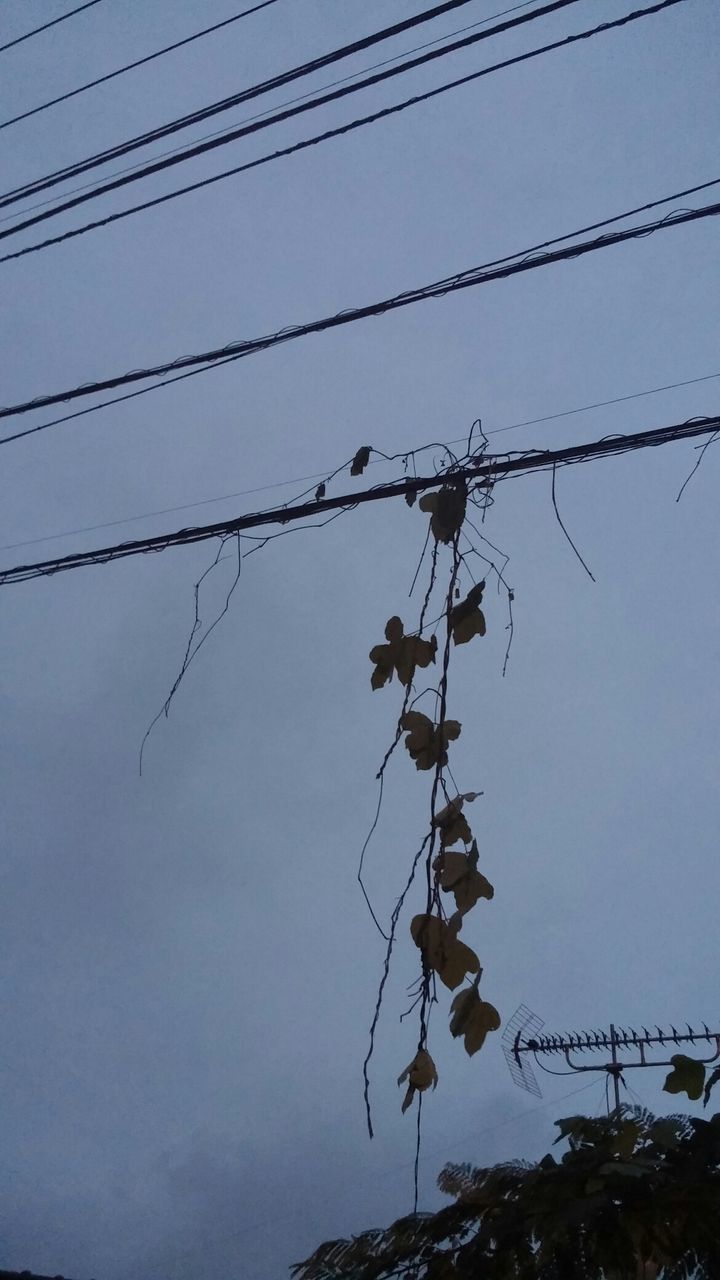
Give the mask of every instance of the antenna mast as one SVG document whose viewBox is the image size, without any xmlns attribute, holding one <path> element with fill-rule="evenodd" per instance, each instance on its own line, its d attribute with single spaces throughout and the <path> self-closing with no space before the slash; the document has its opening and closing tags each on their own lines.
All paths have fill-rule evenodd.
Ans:
<svg viewBox="0 0 720 1280">
<path fill-rule="evenodd" d="M 615 1111 L 620 1107 L 620 1087 L 624 1072 L 633 1069 L 674 1066 L 672 1059 L 659 1059 L 653 1056 L 659 1047 L 704 1043 L 714 1050 L 709 1055 L 692 1059 L 705 1065 L 720 1059 L 720 1031 L 713 1031 L 703 1022 L 701 1031 L 696 1031 L 687 1023 L 687 1032 L 680 1032 L 672 1025 L 669 1033 L 656 1026 L 653 1032 L 642 1026 L 640 1033 L 631 1027 L 628 1031 L 611 1023 L 609 1030 L 565 1035 L 540 1034 L 544 1023 L 526 1005 L 521 1005 L 507 1026 L 503 1038 L 503 1049 L 510 1072 L 516 1084 L 539 1097 L 542 1095 L 532 1068 L 531 1058 L 539 1068 L 549 1074 L 562 1075 L 587 1072 L 604 1072 L 613 1083 Z M 541 1059 L 556 1054 L 564 1058 L 567 1069 L 557 1070 L 545 1064 Z M 581 1063 L 576 1060 L 578 1054 L 600 1054 L 607 1055 L 602 1061 Z"/>
</svg>

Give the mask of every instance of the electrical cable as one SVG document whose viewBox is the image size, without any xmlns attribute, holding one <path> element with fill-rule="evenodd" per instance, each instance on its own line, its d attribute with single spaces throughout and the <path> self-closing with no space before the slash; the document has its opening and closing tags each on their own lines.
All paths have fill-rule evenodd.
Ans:
<svg viewBox="0 0 720 1280">
<path fill-rule="evenodd" d="M 205 499 L 83 527 L 0 546 L 0 552 L 19 549 L 24 547 L 121 526 L 164 515 L 177 513 L 295 485 L 322 480 L 331 471 L 328 466 L 322 471 L 281 481 L 277 481 L 240 491 L 218 495 Z M 720 371 L 714 373 L 659 386 L 597 402 L 483 431 L 484 436 L 489 437 L 533 425 L 542 424 L 575 415 L 720 378 Z M 466 436 L 445 442 L 447 446 L 465 443 Z M 382 458 L 371 458 L 368 465 L 373 465 L 386 460 Z M 407 450 L 407 454 L 419 452 L 418 448 Z"/>
<path fill-rule="evenodd" d="M 224 20 L 106 74 L 97 78 L 44 103 L 0 123 L 0 130 L 22 121 L 98 86 L 169 53 L 232 24 L 277 2 L 277 0 L 263 0 L 253 6 Z"/>
<path fill-rule="evenodd" d="M 430 100 L 454 88 L 465 85 L 494 72 L 624 25 L 682 0 L 661 0 L 656 5 L 507 59 L 375 112 L 212 176 L 105 217 L 1 256 L 0 264 L 17 259 L 118 221 L 139 212 L 162 205 L 181 196 L 206 187 L 231 176 L 254 169 L 276 159 L 282 158 L 399 113 L 410 107 Z M 34 217 L 18 223 L 0 233 L 0 241 L 16 233 L 147 174 L 148 166 L 142 172 L 112 181 Z M 282 117 L 318 104 L 319 98 L 305 106 L 282 112 L 258 125 L 244 125 L 210 145 L 222 145 L 241 134 L 265 127 Z M 177 163 L 187 157 L 185 152 L 168 161 L 157 160 L 150 168 L 154 170 L 168 163 Z M 368 83 L 367 81 L 340 92 L 349 92 Z M 327 101 L 336 95 L 328 93 L 323 100 Z"/>
<path fill-rule="evenodd" d="M 582 241 L 551 252 L 538 253 L 538 246 L 496 261 L 457 274 L 374 303 L 340 312 L 315 321 L 293 325 L 259 338 L 237 341 L 198 354 L 183 356 L 166 363 L 128 372 L 9 406 L 0 409 L 0 419 L 18 416 L 37 409 L 74 400 L 133 383 L 163 376 L 178 370 L 191 370 L 200 366 L 214 367 L 234 359 L 239 359 L 310 334 L 323 332 L 426 300 L 575 258 L 622 243 L 648 236 L 654 232 L 716 216 L 720 213 L 720 202 L 694 209 L 674 211 L 657 221 L 606 234 L 591 241 Z M 625 214 L 605 221 L 605 225 L 631 215 Z M 0 440 L 3 444 L 19 437 L 19 433 Z M 30 430 L 47 429 L 52 423 L 46 423 Z M 652 204 L 668 202 L 668 197 Z M 564 235 L 557 240 L 572 238 Z"/>
<path fill-rule="evenodd" d="M 445 2 L 401 22 L 394 24 L 249 87 L 235 94 L 162 125 L 73 164 L 0 195 L 0 207 L 74 176 L 191 125 L 306 76 L 411 29 L 470 2 L 470 0 L 445 0 Z M 558 6 L 577 2 L 577 0 L 555 0 Z"/>
<path fill-rule="evenodd" d="M 369 72 L 399 62 L 403 58 L 443 43 L 469 31 L 473 31 L 508 14 L 528 7 L 536 0 L 523 0 L 523 2 L 489 16 L 483 19 L 421 44 L 332 81 L 312 90 L 245 118 L 232 126 L 227 126 L 202 135 L 195 140 L 199 142 L 225 135 L 239 124 L 243 124 L 266 117 L 276 110 L 309 99 L 315 94 L 358 79 Z M 11 221 L 35 210 L 55 204 L 80 191 L 88 190 L 94 186 L 94 180 L 26 207 L 21 213 L 15 212 L 0 217 L 0 223 Z M 108 179 L 137 171 L 148 161 L 143 160 L 107 175 Z M 180 153 L 187 144 L 183 143 L 156 155 L 153 160 Z"/>
<path fill-rule="evenodd" d="M 195 143 L 179 153 L 147 164 L 142 168 L 124 176 L 104 183 L 91 191 L 68 200 L 52 209 L 27 219 L 0 233 L 1 239 L 100 196 L 235 141 L 378 84 L 528 22 L 580 0 L 553 0 L 541 8 L 505 21 L 434 50 L 426 52 L 399 65 L 378 72 L 354 84 L 339 88 L 250 124 L 241 126 L 218 138 Z M 115 158 L 187 125 L 175 124 L 140 141 L 136 140 L 29 185 L 0 197 L 0 208 L 5 207 Z M 660 0 L 655 5 L 611 24 L 618 25 L 686 1 L 682 0 Z M 229 101 L 231 106 L 257 95 L 256 90 L 249 90 Z M 217 112 L 215 108 L 198 114 L 191 124 Z M 465 3 L 469 0 L 451 0 L 452 3 Z M 267 92 L 260 86 L 257 92 Z M 228 110 L 224 105 L 217 110 Z"/>
<path fill-rule="evenodd" d="M 471 465 L 452 467 L 447 472 L 427 477 L 412 477 L 360 491 L 288 506 L 282 506 L 215 523 L 69 555 L 31 564 L 15 566 L 0 572 L 0 586 L 73 569 L 218 538 L 228 538 L 248 530 L 275 524 L 285 525 L 331 511 L 355 508 L 360 505 L 396 497 L 414 495 L 447 483 L 475 486 L 488 481 L 495 483 L 512 475 L 527 474 L 608 457 L 715 433 L 720 429 L 720 415 L 622 436 L 614 435 L 595 441 L 552 451 L 541 451 L 511 455 L 481 457 Z"/>
<path fill-rule="evenodd" d="M 4 45 L 0 46 L 0 53 L 5 51 L 29 39 L 79 13 L 87 9 L 100 2 L 100 0 L 87 0 L 85 3 L 45 24 L 12 40 Z"/>
</svg>

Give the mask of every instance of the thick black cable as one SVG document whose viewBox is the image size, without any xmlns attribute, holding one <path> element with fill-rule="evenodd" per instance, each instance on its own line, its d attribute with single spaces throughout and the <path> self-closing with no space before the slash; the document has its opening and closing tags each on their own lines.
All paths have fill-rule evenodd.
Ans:
<svg viewBox="0 0 720 1280">
<path fill-rule="evenodd" d="M 27 119 L 137 68 L 234 23 L 277 2 L 277 0 L 263 0 L 248 9 L 141 58 L 82 85 L 55 98 L 0 123 L 0 130 Z"/>
<path fill-rule="evenodd" d="M 160 377 L 177 370 L 202 371 L 311 334 L 321 332 L 392 311 L 431 298 L 438 297 L 588 254 L 621 243 L 648 236 L 656 231 L 697 221 L 720 214 L 720 202 L 696 209 L 675 211 L 660 220 L 608 234 L 591 241 L 585 241 L 543 254 L 531 249 L 497 261 L 502 265 L 487 264 L 365 306 L 347 310 L 315 321 L 291 326 L 256 339 L 241 340 L 198 354 L 184 356 L 163 364 L 118 375 L 9 406 L 0 409 L 0 419 L 18 416 L 36 409 L 67 402 L 133 383 Z M 0 443 L 6 443 L 14 437 L 5 437 Z"/>
<path fill-rule="evenodd" d="M 166 549 L 172 546 L 188 545 L 216 538 L 227 538 L 247 530 L 275 524 L 285 525 L 329 512 L 437 488 L 444 482 L 471 486 L 490 479 L 496 482 L 509 476 L 547 470 L 670 443 L 716 432 L 720 429 L 720 415 L 622 436 L 615 435 L 596 441 L 552 451 L 485 457 L 473 465 L 448 469 L 446 474 L 409 478 L 361 491 L 290 506 L 282 506 L 241 516 L 233 519 L 47 560 L 13 567 L 0 572 L 0 586 L 72 569 Z"/>
<path fill-rule="evenodd" d="M 307 100 L 319 92 L 360 79 L 365 74 L 401 61 L 405 57 L 442 44 L 446 41 L 489 24 L 508 14 L 530 7 L 537 0 L 523 0 L 523 2 L 508 7 L 485 18 L 408 49 L 318 87 L 244 118 L 243 123 L 262 118 L 283 107 Z M 91 181 L 30 205 L 20 212 L 16 211 L 0 217 L 1 224 L 24 216 L 33 211 L 59 202 L 79 191 L 89 190 L 95 183 Z M 141 168 L 147 161 L 137 161 L 132 164 L 110 173 L 106 180 Z M 229 130 L 228 125 L 201 136 L 195 141 L 203 141 L 226 134 Z M 181 152 L 187 144 L 181 144 L 159 153 L 153 158 L 158 159 Z"/>
<path fill-rule="evenodd" d="M 0 47 L 0 53 L 5 51 L 29 39 L 79 13 L 87 9 L 100 2 L 100 0 L 87 0 L 85 3 L 47 23 L 20 36 Z"/>
<path fill-rule="evenodd" d="M 346 134 L 404 111 L 410 107 L 426 102 L 448 91 L 475 81 L 487 75 L 626 24 L 657 10 L 653 8 L 637 12 L 501 61 L 390 106 L 285 147 L 217 174 L 94 221 L 1 256 L 0 264 L 20 258 L 155 207 L 223 180 Z M 85 195 L 60 205 L 45 213 L 0 232 L 1 239 L 105 192 L 123 182 L 112 182 Z M 680 0 L 661 0 L 661 8 Z M 222 145 L 230 138 L 225 134 L 215 145 Z M 129 176 L 124 182 L 134 180 Z"/>
<path fill-rule="evenodd" d="M 55 541 L 155 518 L 159 516 L 174 514 L 281 488 L 326 480 L 331 470 L 329 466 L 311 474 L 257 486 L 250 489 L 221 494 L 208 498 L 142 513 L 131 516 L 24 540 L 0 546 L 0 552 L 19 549 L 51 541 Z M 598 409 L 701 383 L 720 378 L 720 371 L 714 373 L 659 386 L 592 403 L 491 429 L 483 428 L 483 435 L 489 437 L 537 424 L 544 424 Z M 467 435 L 444 442 L 444 447 L 466 443 Z M 408 457 L 430 446 L 421 446 L 405 452 Z M 370 459 L 370 465 L 387 460 L 382 456 Z"/>
<path fill-rule="evenodd" d="M 469 0 L 447 0 L 444 4 L 332 52 L 177 120 L 0 196 L 0 209 L 147 144 L 270 91 L 383 41 L 412 27 L 428 21 L 447 10 L 469 2 Z M 579 0 L 552 0 L 543 6 L 424 54 L 331 94 L 322 95 L 308 103 L 277 113 L 265 121 L 233 131 L 222 138 L 196 144 L 177 155 L 147 166 L 125 179 L 133 181 L 165 168 L 264 128 L 414 69 L 429 62 L 579 2 Z M 662 0 L 660 7 L 684 2 L 684 0 Z M 96 194 L 105 192 L 105 185 Z"/>
<path fill-rule="evenodd" d="M 0 195 L 0 207 L 64 180 L 84 171 L 190 126 L 241 103 L 263 95 L 374 45 L 470 2 L 470 0 L 445 0 L 445 2 L 401 22 L 397 23 L 287 70 L 238 92 L 152 129 L 98 153 Z"/>
</svg>

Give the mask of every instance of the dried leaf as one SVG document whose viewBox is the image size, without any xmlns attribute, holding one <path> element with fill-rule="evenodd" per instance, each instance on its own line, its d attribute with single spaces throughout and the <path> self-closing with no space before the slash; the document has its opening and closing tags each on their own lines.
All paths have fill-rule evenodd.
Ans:
<svg viewBox="0 0 720 1280">
<path fill-rule="evenodd" d="M 356 453 L 351 464 L 350 473 L 353 476 L 361 475 L 369 462 L 371 450 L 371 446 L 362 446 Z"/>
<path fill-rule="evenodd" d="M 469 844 L 472 838 L 472 833 L 466 818 L 461 812 L 441 827 L 440 839 L 442 848 L 455 844 L 461 841 L 466 844 Z"/>
<path fill-rule="evenodd" d="M 494 895 L 494 888 L 490 883 L 477 869 L 477 845 L 473 841 L 473 849 L 469 855 L 462 852 L 449 850 L 441 852 L 434 864 L 441 886 L 444 891 L 453 893 L 457 910 L 463 915 L 470 911 L 481 897 L 490 900 Z"/>
<path fill-rule="evenodd" d="M 442 767 L 447 764 L 448 759 L 447 748 L 449 741 L 457 739 L 460 735 L 461 727 L 460 723 L 454 720 L 446 720 L 442 726 L 436 725 L 424 714 L 414 711 L 407 711 L 402 718 L 400 727 L 408 733 L 405 742 L 406 747 L 419 770 L 428 770 L 438 765 Z"/>
<path fill-rule="evenodd" d="M 466 491 L 462 485 L 445 485 L 440 490 L 424 495 L 418 503 L 420 509 L 431 514 L 431 529 L 436 540 L 446 543 L 452 542 L 462 526 L 466 510 Z"/>
<path fill-rule="evenodd" d="M 705 1067 L 703 1063 L 682 1054 L 672 1055 L 671 1060 L 673 1069 L 667 1076 L 663 1087 L 664 1091 L 673 1094 L 685 1092 L 690 1100 L 697 1100 L 702 1096 L 705 1079 Z"/>
<path fill-rule="evenodd" d="M 465 599 L 453 608 L 450 613 L 450 624 L 455 644 L 465 644 L 475 635 L 483 636 L 487 633 L 484 615 L 478 606 L 482 598 L 486 582 L 482 581 L 471 588 Z"/>
<path fill-rule="evenodd" d="M 318 501 L 322 499 L 325 495 L 326 491 L 326 486 L 325 482 L 321 482 L 318 486 L 315 492 L 315 500 Z"/>
<path fill-rule="evenodd" d="M 436 637 L 432 637 L 430 641 L 424 640 L 419 636 L 405 636 L 401 619 L 395 616 L 386 623 L 385 634 L 388 643 L 377 645 L 370 651 L 369 658 L 376 666 L 371 678 L 372 689 L 379 689 L 392 679 L 393 671 L 397 671 L 399 681 L 407 687 L 411 684 L 416 667 L 424 668 L 434 661 L 437 649 Z"/>
<path fill-rule="evenodd" d="M 459 795 L 436 814 L 432 824 L 439 829 L 441 834 L 441 849 L 462 841 L 468 845 L 472 838 L 472 833 L 462 812 L 464 801 L 474 801 L 479 793 L 470 792 Z"/>
<path fill-rule="evenodd" d="M 412 490 L 405 493 L 405 500 L 408 506 L 413 507 L 417 499 L 417 490 Z"/>
<path fill-rule="evenodd" d="M 480 998 L 477 989 L 473 986 L 458 993 L 451 1005 L 450 1031 L 453 1037 L 463 1036 L 466 1052 L 471 1056 L 482 1047 L 488 1033 L 499 1029 L 502 1021 L 495 1007 Z"/>
<path fill-rule="evenodd" d="M 401 1074 L 398 1079 L 399 1086 L 408 1080 L 408 1087 L 402 1105 L 402 1113 L 406 1111 L 411 1104 L 416 1091 L 422 1092 L 431 1087 L 436 1088 L 438 1081 L 438 1077 L 435 1065 L 429 1053 L 422 1048 L 417 1053 L 412 1061 Z"/>
<path fill-rule="evenodd" d="M 457 929 L 461 922 L 459 918 L 450 922 L 445 922 L 436 916 L 424 914 L 414 917 L 411 923 L 411 934 L 422 955 L 425 965 L 436 972 L 441 981 L 451 990 L 458 987 L 468 973 L 477 973 L 480 968 L 479 959 L 473 951 L 457 938 Z"/>
</svg>

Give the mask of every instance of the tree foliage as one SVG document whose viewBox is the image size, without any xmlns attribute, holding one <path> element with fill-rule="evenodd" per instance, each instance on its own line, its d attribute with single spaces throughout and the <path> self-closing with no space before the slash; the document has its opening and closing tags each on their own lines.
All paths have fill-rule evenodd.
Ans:
<svg viewBox="0 0 720 1280">
<path fill-rule="evenodd" d="M 454 1202 L 436 1213 L 408 1215 L 383 1230 L 369 1230 L 352 1239 L 327 1242 L 292 1270 L 297 1280 L 520 1280 L 716 1280 L 720 1275 L 720 1114 L 706 1120 L 680 1116 L 656 1118 L 641 1108 L 622 1108 L 607 1120 L 575 1116 L 556 1122 L 568 1149 L 558 1158 L 549 1154 L 537 1163 L 513 1162 L 486 1168 L 450 1164 L 441 1172 L 437 1186 Z"/>
</svg>

